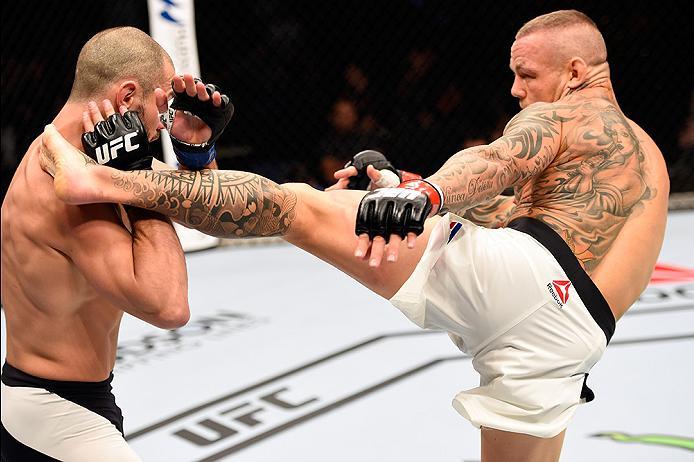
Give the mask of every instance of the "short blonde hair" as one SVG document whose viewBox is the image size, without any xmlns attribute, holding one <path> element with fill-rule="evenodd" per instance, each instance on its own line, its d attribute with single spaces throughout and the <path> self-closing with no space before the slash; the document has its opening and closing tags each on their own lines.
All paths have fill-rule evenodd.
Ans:
<svg viewBox="0 0 694 462">
<path fill-rule="evenodd" d="M 582 58 L 590 65 L 600 64 L 607 61 L 607 52 L 604 39 L 595 22 L 583 13 L 576 10 L 560 10 L 539 16 L 527 22 L 520 28 L 515 36 L 516 40 L 525 36 L 538 32 L 552 31 L 564 35 L 556 40 L 561 57 L 570 57 L 577 56 Z"/>
<path fill-rule="evenodd" d="M 123 79 L 133 79 L 141 85 L 146 93 L 152 92 L 164 77 L 164 65 L 167 60 L 172 61 L 164 49 L 146 33 L 133 27 L 119 27 L 105 30 L 94 35 L 83 47 L 78 58 L 70 99 L 82 100 L 98 95 L 111 85 Z"/>
</svg>

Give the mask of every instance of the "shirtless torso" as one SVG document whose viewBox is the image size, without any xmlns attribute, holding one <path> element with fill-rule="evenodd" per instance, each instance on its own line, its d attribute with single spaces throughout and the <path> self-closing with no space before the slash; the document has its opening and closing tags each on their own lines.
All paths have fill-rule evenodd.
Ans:
<svg viewBox="0 0 694 462">
<path fill-rule="evenodd" d="M 170 221 L 159 214 L 112 204 L 70 205 L 57 198 L 51 180 L 40 167 L 40 137 L 30 145 L 14 175 L 2 204 L 1 225 L 2 265 L 2 303 L 5 316 L 6 361 L 2 368 L 2 459 L 8 461 L 59 460 L 135 461 L 139 459 L 123 438 L 123 417 L 111 389 L 120 324 L 124 311 L 158 327 L 170 329 L 182 326 L 189 318 L 186 263 L 180 244 Z M 92 37 L 80 51 L 71 94 L 52 122 L 71 147 L 82 147 L 82 136 L 89 123 L 101 122 L 100 104 L 110 116 L 117 106 L 122 114 L 129 110 L 140 116 L 142 133 L 137 145 L 130 148 L 131 162 L 149 157 L 145 142 L 153 140 L 161 127 L 158 106 L 166 101 L 165 88 L 170 87 L 174 69 L 164 50 L 142 31 L 129 27 L 105 30 Z M 114 55 L 127 60 L 113 60 Z"/>
<path fill-rule="evenodd" d="M 185 263 L 174 233 L 164 219 L 134 220 L 135 232 L 147 232 L 165 239 L 145 246 L 132 245 L 135 238 L 121 221 L 116 206 L 109 204 L 78 206 L 67 205 L 55 196 L 51 179 L 41 169 L 38 162 L 39 142 L 34 141 L 18 168 L 2 205 L 2 295 L 7 324 L 7 361 L 15 367 L 33 375 L 47 379 L 77 381 L 101 381 L 108 377 L 114 366 L 119 325 L 125 309 L 155 324 L 167 324 L 160 306 L 155 306 L 157 295 L 144 293 L 155 288 L 157 281 L 146 282 L 133 273 L 135 256 L 150 258 L 148 270 L 166 271 L 180 284 L 171 300 L 172 304 L 167 309 L 187 312 L 187 304 Z M 154 261 L 155 250 L 171 245 Z M 169 320 L 167 327 L 174 327 L 176 320 Z"/>
</svg>

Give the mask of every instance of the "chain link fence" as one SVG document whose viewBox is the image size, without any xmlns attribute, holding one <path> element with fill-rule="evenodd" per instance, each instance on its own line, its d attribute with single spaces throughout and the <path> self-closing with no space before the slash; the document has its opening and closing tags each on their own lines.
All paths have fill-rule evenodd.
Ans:
<svg viewBox="0 0 694 462">
<path fill-rule="evenodd" d="M 320 188 L 332 183 L 332 173 L 360 149 L 380 149 L 401 168 L 429 175 L 459 148 L 493 140 L 519 108 L 510 94 L 512 74 L 508 67 L 509 51 L 516 30 L 531 17 L 557 9 L 577 7 L 594 19 L 605 36 L 616 94 L 624 112 L 648 131 L 663 151 L 671 173 L 673 191 L 694 191 L 694 141 L 692 59 L 694 48 L 685 2 L 572 2 L 542 1 L 506 2 L 410 0 L 369 2 L 365 1 L 203 0 L 195 2 L 197 35 L 202 77 L 223 87 L 235 102 L 236 115 L 218 144 L 220 168 L 254 171 L 279 182 L 304 181 Z M 116 2 L 28 0 L 2 3 L 2 194 L 28 145 L 55 115 L 68 96 L 79 49 L 90 36 L 107 27 L 130 25 L 148 31 L 147 3 L 143 0 L 123 0 Z"/>
</svg>

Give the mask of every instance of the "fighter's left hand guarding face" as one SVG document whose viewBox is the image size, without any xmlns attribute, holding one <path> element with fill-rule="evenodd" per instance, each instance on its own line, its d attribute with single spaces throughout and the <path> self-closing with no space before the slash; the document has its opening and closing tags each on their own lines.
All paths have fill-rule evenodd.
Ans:
<svg viewBox="0 0 694 462">
<path fill-rule="evenodd" d="M 137 113 L 133 111 L 125 111 L 121 114 L 114 112 L 111 104 L 107 101 L 111 110 L 106 120 L 98 121 L 90 131 L 89 126 L 85 127 L 86 131 L 82 136 L 82 143 L 86 154 L 98 163 L 121 170 L 138 170 L 151 169 L 152 157 L 150 153 L 146 130 Z"/>
</svg>

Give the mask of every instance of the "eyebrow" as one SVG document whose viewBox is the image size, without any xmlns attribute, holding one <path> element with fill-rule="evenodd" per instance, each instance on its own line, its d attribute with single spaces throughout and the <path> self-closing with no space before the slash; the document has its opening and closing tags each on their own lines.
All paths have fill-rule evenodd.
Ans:
<svg viewBox="0 0 694 462">
<path fill-rule="evenodd" d="M 519 73 L 534 74 L 535 72 L 533 69 L 521 63 L 522 64 L 516 64 L 515 67 L 511 64 L 510 63 L 509 67 L 514 73 Z"/>
</svg>

